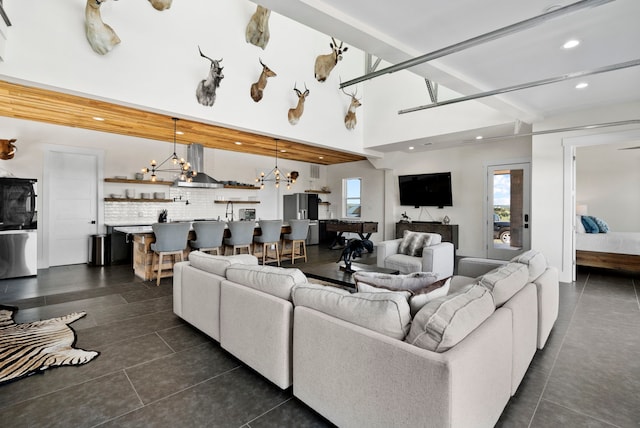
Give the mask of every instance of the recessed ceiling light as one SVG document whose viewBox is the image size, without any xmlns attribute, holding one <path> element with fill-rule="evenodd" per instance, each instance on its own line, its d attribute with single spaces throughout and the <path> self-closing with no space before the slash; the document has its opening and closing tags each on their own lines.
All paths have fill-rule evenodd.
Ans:
<svg viewBox="0 0 640 428">
<path fill-rule="evenodd" d="M 233 144 L 239 145 L 242 145 L 242 142 L 237 141 Z"/>
<path fill-rule="evenodd" d="M 324 157 L 322 156 L 317 157 L 320 159 L 324 159 Z"/>
<path fill-rule="evenodd" d="M 571 49 L 577 47 L 580 43 L 580 41 L 575 39 L 571 39 L 573 40 L 568 40 L 568 41 L 564 43 L 562 47 L 565 49 Z"/>
<path fill-rule="evenodd" d="M 479 135 L 474 138 L 477 140 L 482 140 L 483 138 L 483 136 L 481 135 Z"/>
<path fill-rule="evenodd" d="M 580 82 L 574 87 L 577 89 L 583 89 L 589 86 L 590 85 L 586 82 Z"/>
<path fill-rule="evenodd" d="M 184 135 L 184 132 L 180 131 L 176 131 L 176 133 L 175 131 L 176 135 Z"/>
<path fill-rule="evenodd" d="M 411 146 L 407 148 L 410 150 L 414 150 L 414 146 Z"/>
<path fill-rule="evenodd" d="M 280 151 L 281 153 L 285 153 L 288 151 L 285 149 L 281 149 Z"/>
<path fill-rule="evenodd" d="M 92 118 L 95 120 L 98 121 L 104 121 L 105 119 L 101 117 L 96 117 L 98 116 Z"/>
</svg>

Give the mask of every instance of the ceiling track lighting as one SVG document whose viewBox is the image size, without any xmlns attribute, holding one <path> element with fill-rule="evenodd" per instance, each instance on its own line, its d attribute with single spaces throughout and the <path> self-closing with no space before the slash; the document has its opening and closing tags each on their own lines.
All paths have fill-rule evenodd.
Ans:
<svg viewBox="0 0 640 428">
<path fill-rule="evenodd" d="M 179 158 L 176 153 L 176 144 L 177 124 L 178 118 L 172 118 L 174 123 L 173 138 L 173 153 L 162 162 L 158 164 L 155 159 L 150 161 L 150 167 L 142 168 L 141 172 L 144 174 L 151 173 L 150 180 L 155 182 L 157 179 L 157 172 L 167 172 L 175 174 L 180 181 L 192 182 L 193 177 L 197 176 L 197 171 L 193 170 L 190 163 L 183 158 Z M 162 167 L 170 161 L 171 161 L 166 167 Z"/>
</svg>

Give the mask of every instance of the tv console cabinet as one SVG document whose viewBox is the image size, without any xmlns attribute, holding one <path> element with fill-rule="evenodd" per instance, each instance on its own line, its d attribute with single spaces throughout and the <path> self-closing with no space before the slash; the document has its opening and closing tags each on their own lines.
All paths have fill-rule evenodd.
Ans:
<svg viewBox="0 0 640 428">
<path fill-rule="evenodd" d="M 438 222 L 408 222 L 410 223 L 396 222 L 396 238 L 402 238 L 405 230 L 420 232 L 436 233 L 442 235 L 442 241 L 453 243 L 454 249 L 458 249 L 458 237 L 459 229 L 458 225 L 454 225 L 450 224 L 446 225 Z"/>
</svg>

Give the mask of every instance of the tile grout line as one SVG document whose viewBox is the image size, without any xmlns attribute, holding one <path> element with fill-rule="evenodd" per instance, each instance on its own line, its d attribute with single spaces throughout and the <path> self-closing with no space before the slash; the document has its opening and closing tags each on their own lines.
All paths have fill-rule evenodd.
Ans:
<svg viewBox="0 0 640 428">
<path fill-rule="evenodd" d="M 584 292 L 584 291 L 589 280 L 590 274 L 588 274 L 587 277 L 582 285 L 582 289 L 579 297 L 574 308 L 567 326 L 567 329 L 562 339 L 561 343 L 555 356 L 553 360 L 553 363 L 550 369 L 539 397 L 528 425 L 528 428 L 531 428 L 534 419 L 544 395 L 560 354 L 564 346 L 565 341 L 569 333 L 575 314 L 576 313 Z"/>
<path fill-rule="evenodd" d="M 565 405 L 556 402 L 551 400 L 546 399 L 543 401 L 546 401 L 555 405 L 559 407 L 561 407 L 568 410 L 572 412 L 586 417 L 603 423 L 612 427 L 619 428 L 623 428 L 623 427 L 613 423 L 594 416 L 587 414 L 575 409 L 568 407 Z"/>
<path fill-rule="evenodd" d="M 245 426 L 249 427 L 251 426 L 250 424 L 268 413 L 282 406 L 293 399 L 293 397 L 290 397 L 285 400 L 272 408 L 265 411 L 261 414 L 259 415 L 242 425 L 239 427 L 241 428 Z"/>
</svg>

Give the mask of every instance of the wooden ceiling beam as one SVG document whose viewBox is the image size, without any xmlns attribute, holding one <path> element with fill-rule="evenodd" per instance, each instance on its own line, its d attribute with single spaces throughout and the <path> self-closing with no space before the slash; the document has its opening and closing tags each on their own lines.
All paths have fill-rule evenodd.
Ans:
<svg viewBox="0 0 640 428">
<path fill-rule="evenodd" d="M 65 126 L 168 142 L 173 143 L 173 131 L 172 116 L 74 95 L 2 81 L 0 81 L 0 115 L 20 119 L 36 121 Z M 177 129 L 184 134 L 175 136 L 176 142 L 182 144 L 198 143 L 209 148 L 270 156 L 275 156 L 275 141 L 273 137 L 199 122 L 188 119 L 180 119 Z M 279 140 L 278 149 L 287 151 L 278 153 L 278 158 L 327 165 L 364 160 L 364 156 L 286 140 Z M 105 121 L 96 121 L 93 117 L 103 117 Z"/>
</svg>

